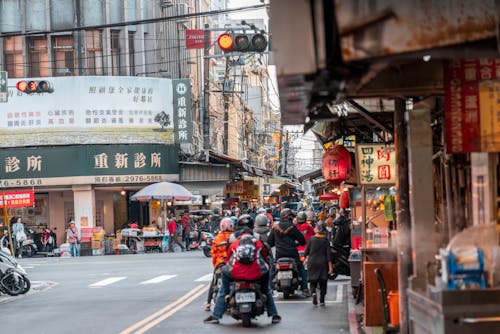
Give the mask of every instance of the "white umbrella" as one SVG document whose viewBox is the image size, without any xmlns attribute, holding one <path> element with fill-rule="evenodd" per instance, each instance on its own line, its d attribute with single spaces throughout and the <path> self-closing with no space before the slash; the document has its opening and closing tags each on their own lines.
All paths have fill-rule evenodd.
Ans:
<svg viewBox="0 0 500 334">
<path fill-rule="evenodd" d="M 157 183 L 151 184 L 145 187 L 129 198 L 132 200 L 140 201 L 159 200 L 184 200 L 182 201 L 190 200 L 195 196 L 184 187 L 178 184 L 169 182 L 159 182 Z"/>
</svg>

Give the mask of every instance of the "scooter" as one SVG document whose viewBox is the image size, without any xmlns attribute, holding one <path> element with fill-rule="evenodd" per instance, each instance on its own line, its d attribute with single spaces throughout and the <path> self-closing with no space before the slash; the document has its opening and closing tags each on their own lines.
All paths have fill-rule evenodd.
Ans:
<svg viewBox="0 0 500 334">
<path fill-rule="evenodd" d="M 209 232 L 202 231 L 201 239 L 202 239 L 200 246 L 201 247 L 202 247 L 204 255 L 207 257 L 211 257 L 211 251 L 212 245 L 214 238 L 214 234 L 213 234 Z"/>
<path fill-rule="evenodd" d="M 273 281 L 274 289 L 279 292 L 282 292 L 284 299 L 288 299 L 297 289 L 298 291 L 301 281 L 301 279 L 299 275 L 296 261 L 292 258 L 281 258 L 277 260 L 275 268 L 275 275 Z"/>
<path fill-rule="evenodd" d="M 228 310 L 232 317 L 237 320 L 242 320 L 243 327 L 251 327 L 251 320 L 264 313 L 267 299 L 267 296 L 261 292 L 261 287 L 258 282 L 250 281 L 233 281 L 230 285 L 230 294 L 226 298 L 228 301 Z"/>
<path fill-rule="evenodd" d="M 13 296 L 26 293 L 30 290 L 31 284 L 26 272 L 22 266 L 8 253 L 1 250 L 0 253 L 0 292 Z"/>
</svg>

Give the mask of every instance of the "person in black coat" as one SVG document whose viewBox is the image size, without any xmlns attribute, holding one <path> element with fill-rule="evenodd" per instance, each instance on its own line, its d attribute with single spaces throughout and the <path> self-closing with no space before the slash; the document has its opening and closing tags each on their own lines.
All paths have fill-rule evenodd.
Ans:
<svg viewBox="0 0 500 334">
<path fill-rule="evenodd" d="M 306 243 L 304 236 L 293 223 L 292 220 L 294 216 L 293 211 L 287 208 L 281 211 L 280 218 L 280 222 L 274 225 L 267 240 L 268 246 L 276 248 L 276 260 L 286 257 L 295 259 L 298 271 L 301 278 L 301 288 L 304 296 L 309 296 L 310 294 L 307 284 L 307 274 L 303 264 L 300 260 L 299 254 L 297 249 L 297 245 L 305 245 Z"/>
<path fill-rule="evenodd" d="M 327 292 L 327 286 L 328 276 L 333 273 L 333 267 L 330 255 L 330 249 L 326 231 L 326 225 L 322 222 L 318 222 L 315 228 L 316 234 L 309 239 L 305 252 L 308 280 L 310 284 L 310 289 L 313 298 L 312 303 L 317 306 L 317 287 L 319 284 L 320 296 L 320 305 L 325 306 L 325 296 Z"/>
</svg>

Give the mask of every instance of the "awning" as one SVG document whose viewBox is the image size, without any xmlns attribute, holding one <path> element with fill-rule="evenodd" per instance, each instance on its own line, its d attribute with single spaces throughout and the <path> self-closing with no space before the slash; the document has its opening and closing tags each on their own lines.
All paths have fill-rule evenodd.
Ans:
<svg viewBox="0 0 500 334">
<path fill-rule="evenodd" d="M 206 196 L 223 195 L 223 191 L 227 181 L 198 181 L 196 182 L 178 182 L 183 186 L 195 195 L 204 195 Z"/>
<path fill-rule="evenodd" d="M 209 153 L 211 162 L 220 163 L 225 163 L 230 164 L 236 168 L 242 171 L 246 171 L 252 175 L 259 176 L 265 176 L 263 175 L 272 176 L 274 172 L 255 166 L 251 165 L 238 159 L 232 158 L 226 155 L 225 155 L 211 151 Z"/>
<path fill-rule="evenodd" d="M 333 193 L 326 193 L 328 194 L 321 195 L 319 196 L 319 200 L 338 200 L 340 197 L 341 196 Z"/>
<path fill-rule="evenodd" d="M 319 178 L 323 176 L 322 171 L 323 170 L 319 169 L 303 175 L 298 178 L 298 181 L 301 183 L 308 180 L 313 180 Z"/>
</svg>

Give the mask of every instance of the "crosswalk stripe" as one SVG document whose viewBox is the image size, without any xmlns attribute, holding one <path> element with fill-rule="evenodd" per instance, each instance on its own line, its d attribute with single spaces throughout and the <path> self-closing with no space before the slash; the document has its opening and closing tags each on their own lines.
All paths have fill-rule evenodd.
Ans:
<svg viewBox="0 0 500 334">
<path fill-rule="evenodd" d="M 342 303 L 343 295 L 343 289 L 344 285 L 339 284 L 340 285 L 337 285 L 336 302 L 340 303 L 341 301 Z"/>
<path fill-rule="evenodd" d="M 173 278 L 177 276 L 178 275 L 163 275 L 156 277 L 152 279 L 141 282 L 140 284 L 154 284 L 162 282 L 166 280 L 172 279 Z"/>
<path fill-rule="evenodd" d="M 119 281 L 128 278 L 126 277 L 112 277 L 105 279 L 89 285 L 89 287 L 101 287 L 109 285 L 115 283 Z"/>
<path fill-rule="evenodd" d="M 206 275 L 205 275 L 195 280 L 197 282 L 203 282 L 212 281 L 212 278 L 213 274 L 211 273 Z"/>
</svg>

